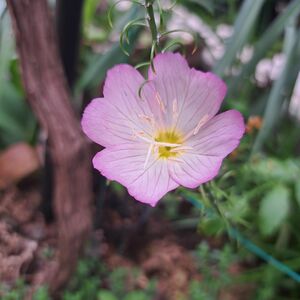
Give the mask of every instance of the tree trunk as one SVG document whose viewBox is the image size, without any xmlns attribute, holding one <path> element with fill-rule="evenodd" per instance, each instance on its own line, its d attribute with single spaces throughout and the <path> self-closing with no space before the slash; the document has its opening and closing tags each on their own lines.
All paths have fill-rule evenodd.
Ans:
<svg viewBox="0 0 300 300">
<path fill-rule="evenodd" d="M 54 204 L 54 214 L 58 226 L 59 236 L 57 264 L 54 274 L 49 274 L 48 284 L 52 292 L 62 287 L 74 269 L 82 245 L 91 227 L 91 177 L 88 145 L 82 133 L 77 119 L 71 106 L 69 92 L 58 53 L 58 49 L 54 31 L 54 24 L 51 19 L 49 9 L 47 5 L 47 0 L 8 0 L 7 3 L 13 23 L 17 47 L 21 62 L 22 77 L 29 102 L 41 125 L 47 131 L 50 148 L 50 154 L 53 162 Z"/>
</svg>

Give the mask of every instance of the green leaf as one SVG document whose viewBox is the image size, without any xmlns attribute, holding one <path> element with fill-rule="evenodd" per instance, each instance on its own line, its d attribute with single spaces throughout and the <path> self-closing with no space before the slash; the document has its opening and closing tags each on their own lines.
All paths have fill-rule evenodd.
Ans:
<svg viewBox="0 0 300 300">
<path fill-rule="evenodd" d="M 290 194 L 288 188 L 282 185 L 279 185 L 272 190 L 267 194 L 265 196 L 262 200 L 260 204 L 259 211 L 259 226 L 261 233 L 265 235 L 269 235 L 275 232 L 285 220 L 289 213 L 289 208 Z"/>
<path fill-rule="evenodd" d="M 234 26 L 234 33 L 229 40 L 226 49 L 224 56 L 217 62 L 214 68 L 214 73 L 221 75 L 223 75 L 225 70 L 232 64 L 236 57 L 238 53 L 249 39 L 251 32 L 255 25 L 256 20 L 263 4 L 266 0 L 245 0 L 236 19 Z"/>
<path fill-rule="evenodd" d="M 45 286 L 41 286 L 41 288 L 40 286 L 34 294 L 33 299 L 34 300 L 50 300 L 50 299 L 47 288 Z"/>
<path fill-rule="evenodd" d="M 215 4 L 214 2 L 216 1 L 208 0 L 189 0 L 188 2 L 196 4 L 200 6 L 206 10 L 211 14 L 213 14 L 215 10 Z"/>
<path fill-rule="evenodd" d="M 117 300 L 117 299 L 112 292 L 111 292 L 107 290 L 102 290 L 98 293 L 97 300 Z"/>
<path fill-rule="evenodd" d="M 219 216 L 215 215 L 209 218 L 205 217 L 201 220 L 200 219 L 199 227 L 205 234 L 210 236 L 219 235 L 226 229 L 226 226 L 223 220 Z"/>
<path fill-rule="evenodd" d="M 15 69 L 14 50 L 14 41 L 12 35 L 10 22 L 7 14 L 6 13 L 0 23 L 0 102 L 0 146 L 6 146 L 21 140 L 31 142 L 36 128 L 36 122 L 24 98 L 23 93 L 19 85 L 19 73 L 14 73 Z M 13 67 L 11 72 L 11 66 Z"/>
<path fill-rule="evenodd" d="M 144 292 L 140 291 L 133 291 L 129 293 L 124 297 L 124 300 L 147 300 L 148 298 Z"/>
<path fill-rule="evenodd" d="M 85 26 L 91 24 L 92 20 L 94 17 L 97 6 L 98 5 L 100 4 L 101 0 L 86 0 L 84 1 L 83 18 L 83 22 Z"/>
<path fill-rule="evenodd" d="M 253 161 L 247 165 L 245 165 L 245 172 L 250 171 L 250 176 L 253 177 L 253 176 L 258 180 L 274 180 L 282 182 L 288 182 L 286 183 L 297 181 L 300 177 L 300 161 L 296 159 L 291 159 L 281 160 L 273 158 L 264 158 L 264 159 Z"/>
<path fill-rule="evenodd" d="M 295 184 L 295 192 L 296 200 L 300 207 L 300 181 L 296 181 Z"/>
</svg>

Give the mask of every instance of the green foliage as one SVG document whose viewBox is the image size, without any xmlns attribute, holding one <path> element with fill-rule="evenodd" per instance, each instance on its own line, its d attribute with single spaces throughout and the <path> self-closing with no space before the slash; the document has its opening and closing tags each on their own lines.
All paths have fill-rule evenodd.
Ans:
<svg viewBox="0 0 300 300">
<path fill-rule="evenodd" d="M 85 299 L 92 300 L 152 300 L 155 292 L 156 285 L 154 281 L 150 281 L 147 287 L 143 290 L 135 288 L 134 286 L 128 286 L 128 282 L 131 280 L 135 280 L 140 274 L 139 269 L 117 268 L 109 271 L 105 265 L 100 263 L 100 261 L 91 257 L 84 260 L 79 261 L 76 272 L 71 280 L 70 284 L 64 292 L 62 298 L 64 300 L 81 300 Z M 1 300 L 22 300 L 26 292 L 26 286 L 22 280 L 16 282 L 15 286 L 11 289 L 0 286 L 0 296 Z M 51 300 L 46 287 L 42 286 L 35 293 L 32 300 Z"/>
<path fill-rule="evenodd" d="M 295 194 L 296 200 L 298 203 L 300 208 L 300 181 L 296 181 L 295 184 Z"/>
<path fill-rule="evenodd" d="M 7 286 L 3 285 L 0 282 L 0 298 L 3 300 L 20 300 L 24 298 L 26 289 L 25 290 L 25 285 L 23 280 L 20 279 L 16 281 L 13 287 L 14 288 L 8 288 Z"/>
<path fill-rule="evenodd" d="M 246 43 L 249 39 L 256 22 L 258 15 L 263 4 L 266 0 L 245 0 L 236 18 L 234 26 L 234 33 L 228 42 L 226 50 L 224 55 L 220 61 L 216 64 L 214 68 L 214 72 L 220 75 L 223 75 L 226 69 L 231 66 L 235 59 L 237 54 Z"/>
<path fill-rule="evenodd" d="M 23 141 L 32 142 L 33 140 L 36 128 L 36 123 L 34 118 L 25 101 L 24 94 L 20 84 L 20 76 L 17 68 L 14 50 L 14 43 L 12 35 L 11 25 L 7 13 L 0 20 L 0 149 L 18 141 Z"/>
<path fill-rule="evenodd" d="M 275 43 L 283 32 L 285 28 L 287 23 L 295 18 L 299 14 L 300 10 L 300 2 L 297 0 L 293 0 L 287 7 L 283 12 L 276 17 L 267 29 L 263 32 L 262 36 L 258 39 L 254 45 L 255 50 L 251 59 L 248 63 L 242 66 L 240 77 L 246 79 L 254 71 L 256 66 L 260 59 L 267 55 L 267 54 Z M 235 87 L 242 82 L 236 80 L 232 83 Z"/>
<path fill-rule="evenodd" d="M 96 300 L 133 300 L 137 299 L 142 300 L 151 300 L 156 287 L 151 282 L 145 290 L 134 290 L 134 287 L 129 288 L 127 284 L 128 280 L 136 278 L 140 273 L 137 269 L 117 268 L 111 271 L 108 271 L 105 265 L 100 263 L 98 260 L 91 258 L 80 261 L 78 265 L 77 271 L 63 297 L 63 300 L 79 300 L 83 299 Z M 102 286 L 105 282 L 105 287 Z"/>
<path fill-rule="evenodd" d="M 39 287 L 33 296 L 33 300 L 50 300 L 50 295 L 49 297 L 48 291 L 46 287 L 42 286 L 43 287 Z"/>
<path fill-rule="evenodd" d="M 125 55 L 120 47 L 119 43 L 114 43 L 107 52 L 101 55 L 95 55 L 89 52 L 85 67 L 78 79 L 75 89 L 75 95 L 80 94 L 83 90 L 88 89 L 94 90 L 104 78 L 107 71 L 116 64 L 128 62 L 128 56 Z M 135 7 L 126 14 L 119 21 L 115 26 L 115 30 L 120 30 L 131 20 L 140 16 L 141 11 L 136 7 Z M 126 51 L 131 54 L 134 49 L 135 43 L 140 33 L 140 28 L 135 28 L 128 33 L 128 46 Z"/>
<path fill-rule="evenodd" d="M 193 3 L 199 6 L 204 9 L 211 14 L 214 14 L 215 10 L 215 4 L 214 2 L 216 1 L 206 0 L 190 0 L 186 2 L 189 2 Z"/>
<path fill-rule="evenodd" d="M 253 152 L 260 150 L 263 144 L 266 139 L 270 134 L 276 123 L 274 116 L 280 116 L 282 104 L 286 97 L 291 96 L 291 91 L 287 87 L 289 81 L 295 82 L 297 78 L 298 72 L 296 73 L 292 72 L 292 68 L 294 68 L 295 60 L 296 55 L 298 46 L 298 41 L 300 36 L 300 32 L 297 34 L 296 23 L 296 19 L 290 19 L 289 22 L 286 26 L 283 52 L 285 55 L 285 64 L 278 79 L 276 81 L 272 87 L 264 114 L 264 122 L 262 127 L 253 146 Z M 298 65 L 300 68 L 300 63 Z"/>
<path fill-rule="evenodd" d="M 117 300 L 117 299 L 113 292 L 112 292 L 105 290 L 100 291 L 98 294 L 98 298 L 96 299 L 101 300 Z"/>
<path fill-rule="evenodd" d="M 204 242 L 196 249 L 195 254 L 198 264 L 199 272 L 204 278 L 200 281 L 191 281 L 189 288 L 189 293 L 188 300 L 216 300 L 221 290 L 230 286 L 234 281 L 231 274 L 229 272 L 229 268 L 237 259 L 231 247 L 227 245 L 222 249 L 211 249 L 208 244 Z"/>
<path fill-rule="evenodd" d="M 83 20 L 83 24 L 85 28 L 91 26 L 94 22 L 94 17 L 97 7 L 97 6 L 101 4 L 101 1 L 97 0 L 86 0 L 84 4 Z"/>
<path fill-rule="evenodd" d="M 267 235 L 271 234 L 282 225 L 288 216 L 289 212 L 289 204 L 290 198 L 289 191 L 286 187 L 282 185 L 283 186 L 278 186 L 273 189 L 265 195 L 260 204 L 259 213 L 259 224 L 262 234 Z"/>
</svg>

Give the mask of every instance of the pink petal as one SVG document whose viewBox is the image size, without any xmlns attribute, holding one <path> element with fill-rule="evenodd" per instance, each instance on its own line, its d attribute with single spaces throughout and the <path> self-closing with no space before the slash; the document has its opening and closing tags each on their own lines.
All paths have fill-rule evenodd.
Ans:
<svg viewBox="0 0 300 300">
<path fill-rule="evenodd" d="M 138 96 L 138 91 L 145 79 L 132 67 L 128 65 L 117 65 L 108 72 L 104 88 L 104 98 L 100 99 L 94 99 L 85 109 L 82 120 L 82 126 L 83 130 L 90 139 L 103 146 L 106 147 L 133 140 L 136 133 L 142 131 L 151 135 L 153 127 L 148 120 L 143 119 L 144 115 L 150 115 L 151 111 L 147 102 Z M 148 87 L 142 92 L 149 93 Z"/>
<path fill-rule="evenodd" d="M 102 175 L 108 178 L 108 179 L 117 181 L 123 185 L 128 189 L 129 194 L 139 201 L 154 206 L 167 192 L 176 188 L 179 185 L 171 179 L 168 172 L 167 161 L 161 159 L 155 160 L 153 154 L 145 167 L 145 165 L 148 149 L 148 144 L 143 144 L 127 143 L 108 148 L 96 154 L 93 160 L 94 167 L 100 171 Z"/>
<path fill-rule="evenodd" d="M 158 76 L 162 76 L 167 77 L 182 74 L 183 76 L 187 74 L 188 73 L 190 69 L 187 62 L 185 58 L 178 53 L 167 52 L 165 53 L 156 55 L 153 62 L 154 64 L 155 74 L 153 71 L 151 67 L 149 67 L 148 78 L 151 80 L 157 77 Z"/>
<path fill-rule="evenodd" d="M 226 84 L 218 77 L 211 73 L 206 73 L 189 68 L 185 59 L 180 54 L 168 53 L 157 55 L 154 60 L 155 74 L 150 68 L 149 73 L 149 77 L 152 86 L 160 96 L 166 108 L 166 113 L 164 116 L 164 121 L 167 127 L 174 127 L 184 134 L 187 134 L 195 129 L 199 123 L 205 123 L 217 113 L 226 94 Z"/>
<path fill-rule="evenodd" d="M 219 110 L 227 90 L 225 83 L 213 73 L 204 73 L 191 68 L 190 73 L 190 79 L 188 91 L 180 106 L 178 120 L 176 128 L 177 128 L 184 133 L 188 133 L 194 130 L 199 123 L 204 124 L 216 115 Z"/>
<path fill-rule="evenodd" d="M 221 166 L 222 160 L 238 146 L 245 129 L 243 118 L 239 111 L 231 110 L 216 116 L 209 121 L 199 130 L 198 134 L 194 135 L 187 142 L 187 146 L 193 147 L 180 157 L 181 162 L 169 161 L 169 169 L 171 177 L 179 184 L 190 188 L 194 188 L 205 182 L 209 181 L 217 175 Z"/>
</svg>

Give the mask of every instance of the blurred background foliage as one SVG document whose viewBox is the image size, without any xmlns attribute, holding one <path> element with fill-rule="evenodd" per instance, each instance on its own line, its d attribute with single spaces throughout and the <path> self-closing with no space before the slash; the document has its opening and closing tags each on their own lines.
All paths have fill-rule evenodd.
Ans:
<svg viewBox="0 0 300 300">
<path fill-rule="evenodd" d="M 162 33 L 178 28 L 193 32 L 199 41 L 196 52 L 191 54 L 195 41 L 191 35 L 180 32 L 167 35 L 160 40 L 163 46 L 175 40 L 183 44 L 174 43 L 169 50 L 184 51 L 191 65 L 204 70 L 210 69 L 221 76 L 228 85 L 228 92 L 223 109 L 234 108 L 242 112 L 247 123 L 247 132 L 239 148 L 226 159 L 220 176 L 212 182 L 206 184 L 198 191 L 179 190 L 165 197 L 162 209 L 165 218 L 176 228 L 196 230 L 206 239 L 226 237 L 229 225 L 237 228 L 250 240 L 294 270 L 300 270 L 300 238 L 299 227 L 300 205 L 300 78 L 297 82 L 300 68 L 300 30 L 299 26 L 300 0 L 179 0 L 173 7 L 172 2 L 160 0 L 164 22 L 161 26 Z M 84 0 L 82 36 L 77 80 L 72 91 L 75 106 L 79 114 L 88 100 L 100 93 L 100 87 L 107 70 L 116 64 L 127 62 L 135 65 L 150 60 L 151 36 L 144 26 L 126 26 L 130 21 L 144 16 L 144 8 L 129 1 L 120 1 L 116 6 L 114 1 L 96 0 Z M 200 300 L 223 299 L 220 294 L 224 286 L 252 284 L 251 299 L 263 300 L 272 299 L 300 299 L 299 282 L 259 259 L 235 240 L 225 238 L 220 249 L 210 249 L 209 243 L 204 242 L 192 251 L 198 263 L 202 280 L 190 282 L 187 296 L 179 295 L 178 299 Z M 19 60 L 16 54 L 10 21 L 3 0 L 0 1 L 0 149 L 3 150 L 21 140 L 33 145 L 38 142 L 39 128 L 33 114 L 27 104 L 20 78 Z M 154 299 L 156 282 L 154 278 L 146 289 L 127 289 L 128 272 L 119 267 L 109 273 L 104 265 L 89 257 L 79 263 L 77 272 L 62 299 L 142 300 Z M 178 199 L 190 199 L 203 205 L 203 209 L 192 208 L 187 215 L 180 212 Z M 21 299 L 25 284 L 20 281 L 13 290 L 7 291 L 3 299 Z M 244 269 L 235 276 L 228 270 L 236 261 L 243 262 Z M 115 183 L 108 187 L 117 197 L 124 198 L 124 190 Z M 122 46 L 131 56 L 126 55 L 120 46 L 119 37 L 125 26 L 128 31 L 128 41 L 122 40 Z M 49 299 L 46 289 L 42 287 L 36 294 L 34 300 Z M 130 271 L 132 277 L 139 273 L 139 269 Z M 108 16 L 110 10 L 113 26 L 109 25 Z"/>
</svg>

